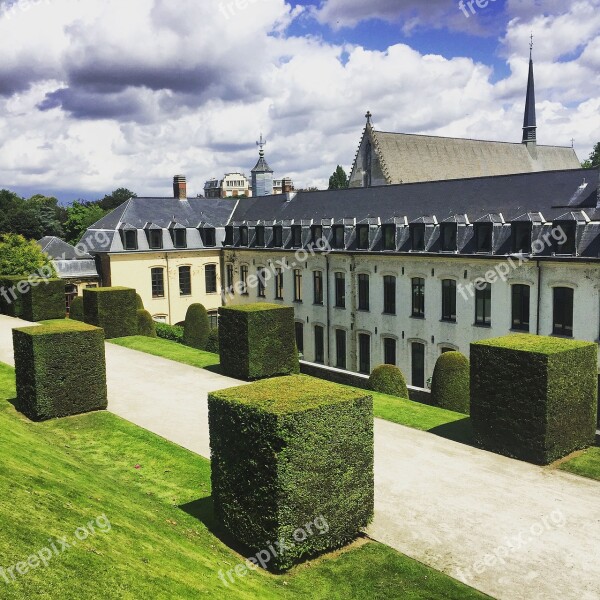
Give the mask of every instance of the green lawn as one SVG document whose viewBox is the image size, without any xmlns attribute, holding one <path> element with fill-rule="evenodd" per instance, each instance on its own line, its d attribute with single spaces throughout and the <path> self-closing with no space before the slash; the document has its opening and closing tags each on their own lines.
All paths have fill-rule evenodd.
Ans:
<svg viewBox="0 0 600 600">
<path fill-rule="evenodd" d="M 0 576 L 0 597 L 13 599 L 56 598 L 97 600 L 154 598 L 161 599 L 233 598 L 248 599 L 400 599 L 415 600 L 484 598 L 485 596 L 378 543 L 370 542 L 298 567 L 282 577 L 255 571 L 225 588 L 217 573 L 235 568 L 241 559 L 226 543 L 213 518 L 210 500 L 210 462 L 106 412 L 35 424 L 22 417 L 7 400 L 14 397 L 14 371 L 0 363 L 0 531 L 0 565 L 6 570 L 53 543 L 60 552 L 51 558 L 46 568 L 38 567 L 8 583 Z M 104 514 L 111 525 L 110 531 L 100 532 L 64 551 L 56 540 L 65 537 L 68 544 L 75 540 L 75 530 Z"/>
<path fill-rule="evenodd" d="M 559 468 L 572 473 L 600 481 L 600 447 L 592 447 L 579 456 L 560 464 Z"/>
</svg>

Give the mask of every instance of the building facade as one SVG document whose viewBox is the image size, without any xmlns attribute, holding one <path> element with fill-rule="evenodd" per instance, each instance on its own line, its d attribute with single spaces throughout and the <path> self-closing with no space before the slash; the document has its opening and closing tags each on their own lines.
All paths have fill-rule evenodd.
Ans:
<svg viewBox="0 0 600 600">
<path fill-rule="evenodd" d="M 206 182 L 204 188 L 204 194 L 205 198 L 220 198 L 251 197 L 252 191 L 249 179 L 242 173 L 236 172 L 226 174 L 222 180 L 212 179 Z"/>
</svg>

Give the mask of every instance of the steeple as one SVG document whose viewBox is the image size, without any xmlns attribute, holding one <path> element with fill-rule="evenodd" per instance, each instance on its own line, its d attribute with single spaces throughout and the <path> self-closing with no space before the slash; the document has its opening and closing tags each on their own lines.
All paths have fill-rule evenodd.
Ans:
<svg viewBox="0 0 600 600">
<path fill-rule="evenodd" d="M 537 128 L 536 121 L 536 109 L 535 96 L 534 73 L 532 53 L 533 47 L 533 33 L 531 36 L 529 70 L 526 101 L 523 128 L 523 143 L 532 148 L 535 148 L 536 144 L 536 132 Z"/>
<path fill-rule="evenodd" d="M 260 149 L 259 152 L 259 159 L 256 165 L 252 170 L 252 187 L 253 197 L 272 195 L 273 193 L 273 171 L 266 162 L 264 148 L 267 142 L 263 138 L 262 132 L 260 136 L 260 141 L 256 142 Z"/>
</svg>

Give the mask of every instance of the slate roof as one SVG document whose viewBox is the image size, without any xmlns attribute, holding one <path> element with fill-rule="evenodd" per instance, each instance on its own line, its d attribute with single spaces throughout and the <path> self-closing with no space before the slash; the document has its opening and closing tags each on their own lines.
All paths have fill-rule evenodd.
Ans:
<svg viewBox="0 0 600 600">
<path fill-rule="evenodd" d="M 83 260 L 93 258 L 89 254 L 77 251 L 75 247 L 57 237 L 51 236 L 45 236 L 36 243 L 41 247 L 42 251 L 52 259 L 61 260 Z"/>
</svg>

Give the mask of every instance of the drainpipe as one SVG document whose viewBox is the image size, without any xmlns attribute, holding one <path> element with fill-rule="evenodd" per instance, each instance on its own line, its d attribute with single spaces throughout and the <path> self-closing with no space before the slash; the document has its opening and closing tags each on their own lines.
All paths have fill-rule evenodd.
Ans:
<svg viewBox="0 0 600 600">
<path fill-rule="evenodd" d="M 167 289 L 168 311 L 168 317 L 169 325 L 172 325 L 171 301 L 170 286 L 170 275 L 169 264 L 168 253 L 165 253 L 166 266 L 167 274 Z"/>
<path fill-rule="evenodd" d="M 327 341 L 327 359 L 326 363 L 329 367 L 330 363 L 330 324 L 331 320 L 330 313 L 330 268 L 329 257 L 330 256 L 326 255 L 326 299 L 327 321 L 326 327 Z"/>
<path fill-rule="evenodd" d="M 536 260 L 538 275 L 537 288 L 537 304 L 536 321 L 537 319 L 536 328 L 536 334 L 539 335 L 540 333 L 540 316 L 541 294 L 541 268 L 540 261 Z"/>
</svg>

